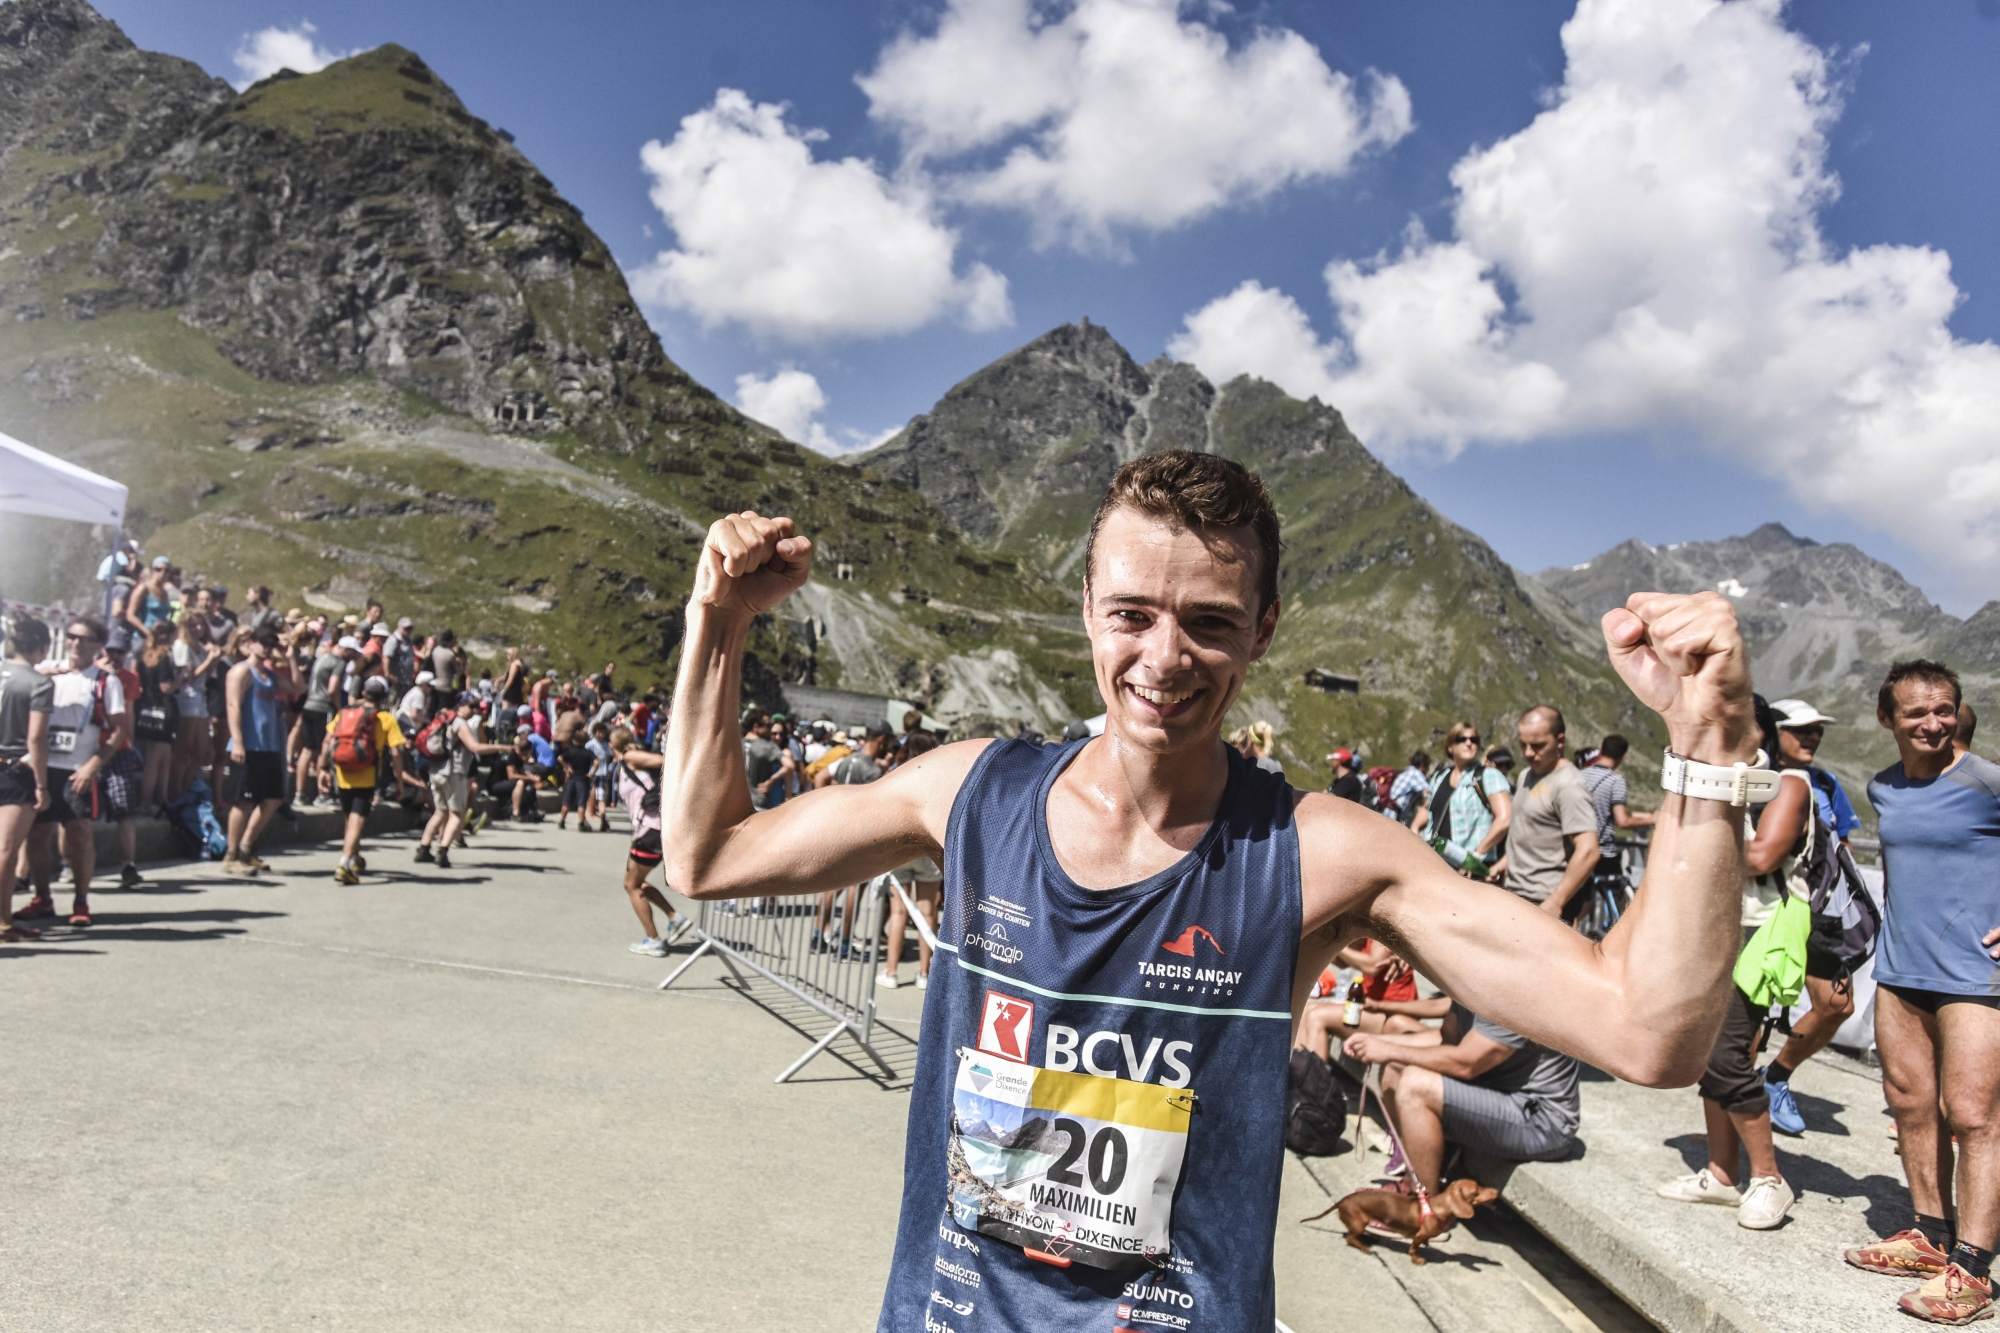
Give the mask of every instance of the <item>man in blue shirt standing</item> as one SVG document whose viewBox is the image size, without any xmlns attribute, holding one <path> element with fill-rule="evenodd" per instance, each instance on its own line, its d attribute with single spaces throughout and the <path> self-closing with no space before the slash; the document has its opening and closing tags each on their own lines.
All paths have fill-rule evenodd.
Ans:
<svg viewBox="0 0 2000 1333">
<path fill-rule="evenodd" d="M 1876 1034 L 1887 1100 L 1897 1123 L 1900 1148 L 1915 1210 L 1914 1225 L 1878 1243 L 1846 1251 L 1847 1262 L 1872 1271 L 1929 1277 L 1899 1300 L 1902 1310 L 1933 1322 L 1961 1324 L 1984 1315 L 1992 1304 L 1990 1266 L 2000 1225 L 2000 1005 L 2000 906 L 1993 899 L 2000 868 L 2000 766 L 1953 749 L 1961 691 L 1957 675 L 1941 664 L 1919 660 L 1892 665 L 1878 695 L 1878 720 L 1894 734 L 1901 760 L 1872 779 L 1868 795 L 1880 819 L 1885 877 L 1884 922 L 1876 964 Z"/>
</svg>

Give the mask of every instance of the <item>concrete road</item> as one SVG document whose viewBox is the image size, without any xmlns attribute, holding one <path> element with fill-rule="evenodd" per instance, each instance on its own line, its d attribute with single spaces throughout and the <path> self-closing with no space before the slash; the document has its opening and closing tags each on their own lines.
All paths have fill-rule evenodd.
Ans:
<svg viewBox="0 0 2000 1333">
<path fill-rule="evenodd" d="M 884 1083 L 834 1053 L 782 1088 L 770 1080 L 818 1034 L 811 1016 L 773 990 L 764 1008 L 722 985 L 723 969 L 703 959 L 671 993 L 654 989 L 667 965 L 626 951 L 638 932 L 618 886 L 626 839 L 544 826 L 484 832 L 449 872 L 411 863 L 409 836 L 373 840 L 362 886 L 336 886 L 328 849 L 274 851 L 275 875 L 243 882 L 202 866 L 153 867 L 144 892 L 97 894 L 95 926 L 0 950 L 9 1041 L 0 1099 L 0 1327 L 42 1330 L 323 1329 L 864 1330 L 873 1326 L 890 1255 L 914 1046 L 888 1032 L 882 1048 L 903 1077 Z M 1414 1271 L 1398 1252 L 1354 1252 L 1327 1223 L 1297 1225 L 1382 1159 L 1352 1156 L 1289 1165 L 1279 1246 L 1280 1315 L 1299 1333 L 1363 1324 L 1378 1330 L 1628 1328 L 1561 1295 L 1565 1260 L 1495 1220 L 1452 1240 L 1452 1263 Z M 887 1022 L 914 1034 L 923 994 L 910 988 L 882 995 Z"/>
</svg>

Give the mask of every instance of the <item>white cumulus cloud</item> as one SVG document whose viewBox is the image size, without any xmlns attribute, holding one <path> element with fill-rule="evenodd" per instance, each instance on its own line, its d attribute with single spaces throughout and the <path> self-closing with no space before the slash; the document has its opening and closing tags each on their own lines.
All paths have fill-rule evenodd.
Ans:
<svg viewBox="0 0 2000 1333">
<path fill-rule="evenodd" d="M 233 84 L 240 91 L 284 68 L 303 74 L 313 73 L 353 53 L 321 48 L 315 39 L 317 29 L 311 22 L 302 20 L 292 28 L 268 27 L 242 37 L 232 59 L 242 77 Z"/>
<path fill-rule="evenodd" d="M 748 416 L 769 426 L 791 440 L 830 455 L 862 451 L 884 442 L 897 432 L 892 428 L 871 434 L 849 428 L 842 429 L 837 437 L 818 419 L 828 403 L 823 388 L 811 373 L 786 366 L 766 377 L 747 372 L 736 377 L 736 404 Z"/>
<path fill-rule="evenodd" d="M 708 107 L 685 118 L 672 142 L 649 141 L 641 151 L 642 164 L 653 180 L 649 197 L 676 234 L 677 245 L 630 274 L 635 294 L 645 303 L 691 313 L 706 325 L 737 323 L 757 334 L 805 342 L 840 337 L 876 337 L 905 333 L 942 317 L 954 317 L 974 331 L 1004 326 L 1013 320 L 1005 277 L 980 262 L 957 269 L 957 234 L 939 220 L 932 195 L 919 174 L 890 178 L 865 159 L 819 160 L 812 147 L 825 134 L 788 125 L 783 106 L 755 103 L 741 91 L 724 88 Z"/>
<path fill-rule="evenodd" d="M 1324 274 L 1338 335 L 1322 343 L 1294 298 L 1251 281 L 1191 314 L 1169 350 L 1221 378 L 1248 371 L 1339 406 L 1371 445 L 1455 450 L 1474 440 L 1524 442 L 1589 431 L 1645 431 L 1726 451 L 1781 479 L 1803 503 L 1838 508 L 1973 578 L 2000 565 L 2000 346 L 1954 339 L 1946 322 L 1959 299 L 1946 253 L 1921 246 L 1877 245 L 1841 250 L 1822 235 L 1817 213 L 1839 190 L 1826 164 L 1826 136 L 1841 112 L 1839 76 L 1828 55 L 1783 26 L 1780 0 L 1583 0 L 1561 34 L 1568 63 L 1563 83 L 1531 125 L 1456 164 L 1451 236 L 1433 240 L 1414 226 L 1396 253 L 1329 263 Z"/>
<path fill-rule="evenodd" d="M 945 177 L 956 198 L 1025 211 L 1042 239 L 1103 245 L 1120 229 L 1163 230 L 1297 182 L 1341 176 L 1364 151 L 1396 142 L 1412 128 L 1410 97 L 1398 79 L 1371 72 L 1359 81 L 1330 68 L 1308 40 L 1288 29 L 1261 28 L 1236 47 L 1212 25 L 1182 16 L 1179 0 L 1079 0 L 1067 5 L 1020 0 L 951 0 L 932 32 L 900 34 L 859 82 L 870 99 L 872 116 L 899 134 L 911 161 L 944 164 L 977 152 L 999 160 L 963 162 Z"/>
</svg>

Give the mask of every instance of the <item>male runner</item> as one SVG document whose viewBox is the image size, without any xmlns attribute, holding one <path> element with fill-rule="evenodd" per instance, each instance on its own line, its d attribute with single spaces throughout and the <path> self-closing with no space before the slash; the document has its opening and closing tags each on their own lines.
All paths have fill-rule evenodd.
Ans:
<svg viewBox="0 0 2000 1333">
<path fill-rule="evenodd" d="M 54 677 L 53 708 L 48 720 L 47 805 L 39 808 L 26 845 L 34 892 L 29 904 L 15 914 L 18 919 L 55 917 L 52 890 L 56 836 L 60 829 L 63 855 L 71 870 L 74 897 L 69 923 L 74 926 L 90 926 L 88 895 L 95 866 L 94 838 L 88 822 L 97 776 L 130 731 L 122 681 L 94 662 L 108 635 L 102 619 L 85 614 L 67 626 L 67 659 L 40 663 L 38 669 Z"/>
<path fill-rule="evenodd" d="M 223 797 L 228 806 L 225 855 L 222 864 L 223 872 L 249 876 L 270 867 L 255 854 L 255 844 L 285 798 L 285 782 L 281 701 L 300 693 L 288 669 L 280 672 L 279 634 L 274 628 L 266 627 L 252 631 L 242 642 L 243 659 L 230 669 L 224 681 L 228 739 Z"/>
<path fill-rule="evenodd" d="M 1993 1306 L 1990 1268 L 2000 1227 L 2000 1010 L 2000 929 L 1992 891 L 2000 872 L 2000 766 L 1953 747 L 1962 694 L 1956 673 L 1933 661 L 1894 663 L 1878 693 L 1878 721 L 1893 733 L 1901 758 L 1870 781 L 1867 797 L 1879 816 L 1885 876 L 1884 921 L 1875 962 L 1877 1046 L 1915 1214 L 1913 1226 L 1875 1244 L 1846 1251 L 1847 1262 L 1867 1270 L 1929 1278 L 1899 1299 L 1901 1309 L 1933 1322 L 1960 1324 L 1982 1317 Z"/>
<path fill-rule="evenodd" d="M 910 1112 L 904 1200 L 880 1329 L 1101 1330 L 1151 1315 L 1193 1319 L 1200 1333 L 1268 1333 L 1275 1317 L 1272 1262 L 1291 1029 L 1315 978 L 1343 944 L 1380 938 L 1482 1017 L 1632 1081 L 1661 1087 L 1698 1077 L 1718 1027 L 1738 931 L 1742 812 L 1719 800 L 1667 797 L 1645 886 L 1605 941 L 1596 945 L 1516 896 L 1460 879 L 1402 825 L 1329 795 L 1298 793 L 1224 746 L 1220 725 L 1279 624 L 1277 512 L 1260 480 L 1221 457 L 1177 451 L 1136 459 L 1115 476 L 1085 547 L 1085 623 L 1108 719 L 1102 737 L 1055 747 L 977 740 L 944 746 L 870 784 L 836 785 L 768 811 L 753 810 L 735 718 L 750 623 L 808 581 L 811 544 L 788 519 L 737 513 L 713 523 L 697 567 L 663 777 L 669 883 L 699 900 L 821 892 L 864 881 L 920 854 L 942 861 L 948 885 L 940 941 L 950 950 L 929 991 Z M 1612 661 L 1643 703 L 1663 713 L 1675 753 L 1712 766 L 1751 760 L 1758 748 L 1744 647 L 1726 598 L 1641 594 L 1603 619 Z"/>
</svg>

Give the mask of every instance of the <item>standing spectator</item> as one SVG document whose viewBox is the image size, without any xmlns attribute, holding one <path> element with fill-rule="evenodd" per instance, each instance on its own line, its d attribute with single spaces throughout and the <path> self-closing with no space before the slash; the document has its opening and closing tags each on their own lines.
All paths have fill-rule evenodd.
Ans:
<svg viewBox="0 0 2000 1333">
<path fill-rule="evenodd" d="M 27 842 L 35 895 L 18 916 L 27 919 L 55 916 L 52 894 L 54 841 L 60 827 L 64 857 L 71 869 L 74 893 L 70 925 L 90 926 L 88 894 L 95 863 L 94 839 L 88 826 L 95 783 L 108 758 L 122 743 L 128 723 L 122 683 L 93 661 L 108 635 L 104 623 L 94 616 L 77 617 L 67 628 L 67 662 L 45 661 L 39 668 L 53 675 L 52 711 L 49 716 L 48 805 L 39 811 Z"/>
<path fill-rule="evenodd" d="M 388 683 L 383 677 L 371 676 L 362 683 L 361 702 L 342 709 L 329 729 L 322 748 L 321 789 L 334 788 L 345 818 L 342 855 L 335 872 L 338 884 L 357 885 L 365 864 L 359 844 L 374 803 L 381 761 L 386 757 L 398 788 L 417 785 L 405 772 L 402 755 L 406 742 L 392 714 L 387 711 Z"/>
<path fill-rule="evenodd" d="M 1597 873 L 1616 876 L 1623 873 L 1616 841 L 1621 831 L 1653 827 L 1657 816 L 1650 812 L 1632 813 L 1628 807 L 1629 786 L 1618 770 L 1629 751 L 1629 741 L 1619 733 L 1605 736 L 1593 758 L 1579 770 L 1579 775 L 1590 797 L 1597 822 L 1597 836 L 1600 861 Z"/>
<path fill-rule="evenodd" d="M 1506 851 L 1494 868 L 1493 877 L 1514 893 L 1567 920 L 1574 915 L 1569 906 L 1590 875 L 1598 862 L 1597 821 L 1591 798 L 1576 769 L 1565 756 L 1565 722 L 1559 710 L 1543 704 L 1525 712 L 1517 725 L 1517 739 L 1528 766 L 1515 802 Z"/>
<path fill-rule="evenodd" d="M 1512 789 L 1504 773 L 1481 760 L 1480 733 L 1470 722 L 1461 722 L 1450 729 L 1446 737 L 1447 763 L 1432 777 L 1421 809 L 1412 827 L 1450 862 L 1453 847 L 1475 859 L 1476 866 L 1469 869 L 1462 857 L 1455 867 L 1470 878 L 1484 878 L 1498 858 L 1513 821 Z"/>
<path fill-rule="evenodd" d="M 171 796 L 169 787 L 178 721 L 177 685 L 178 671 L 173 660 L 175 629 L 171 622 L 163 621 L 153 625 L 137 664 L 139 687 L 133 712 L 135 737 L 142 748 L 142 770 L 139 809 L 157 812 Z"/>
<path fill-rule="evenodd" d="M 591 798 L 591 775 L 595 759 L 577 737 L 584 733 L 572 728 L 567 742 L 558 750 L 557 757 L 561 786 L 561 802 L 557 829 L 564 830 L 570 813 L 574 810 L 579 820 L 578 831 L 592 831 L 586 812 Z"/>
<path fill-rule="evenodd" d="M 1867 795 L 1879 818 L 1885 877 L 1884 922 L 1875 964 L 1877 1046 L 1915 1214 L 1912 1226 L 1878 1243 L 1846 1252 L 1848 1262 L 1870 1270 L 1929 1278 L 1898 1301 L 1901 1309 L 1933 1322 L 1967 1323 L 1992 1306 L 1990 1266 L 2000 1227 L 2000 1085 L 2000 935 L 1992 888 L 2000 878 L 2000 766 L 1954 748 L 1962 692 L 1955 672 L 1933 661 L 1894 663 L 1878 693 L 1878 720 L 1895 738 L 1900 760 L 1870 781 Z"/>
<path fill-rule="evenodd" d="M 49 725 L 54 706 L 54 681 L 34 669 L 49 650 L 51 637 L 44 622 L 19 614 L 8 627 L 5 662 L 0 662 L 0 941 L 12 943 L 37 934 L 15 924 L 13 906 L 18 859 L 38 814 L 52 805 L 49 770 Z"/>
<path fill-rule="evenodd" d="M 451 869 L 449 853 L 462 831 L 470 804 L 472 774 L 479 757 L 503 754 L 505 747 L 480 740 L 473 698 L 469 694 L 460 696 L 445 736 L 446 754 L 432 759 L 428 778 L 435 810 L 423 831 L 414 859 L 420 863 L 433 863 L 444 869 Z"/>
<path fill-rule="evenodd" d="M 368 628 L 367 633 L 361 637 L 363 645 L 363 658 L 359 668 L 367 675 L 382 675 L 391 684 L 391 698 L 400 697 L 400 691 L 396 690 L 387 666 L 388 643 L 393 633 L 389 626 L 379 621 Z"/>
<path fill-rule="evenodd" d="M 407 617 L 402 617 L 385 645 L 385 666 L 394 694 L 406 694 L 415 684 L 419 669 L 414 638 L 413 622 Z"/>
<path fill-rule="evenodd" d="M 212 757 L 208 680 L 222 662 L 222 650 L 214 641 L 206 617 L 195 607 L 182 610 L 178 638 L 172 650 L 178 685 L 178 722 L 170 790 L 174 798 L 185 792 L 196 777 L 209 767 Z"/>
<path fill-rule="evenodd" d="M 921 855 L 889 872 L 897 885 L 889 890 L 885 934 L 886 946 L 876 984 L 891 990 L 901 986 L 899 971 L 910 914 L 903 894 L 907 894 L 933 937 L 939 924 L 942 895 L 942 870 L 934 859 Z M 913 710 L 905 717 L 905 733 L 901 738 L 893 767 L 900 767 L 939 747 L 934 734 L 912 725 L 911 719 L 919 717 Z M 918 968 L 915 986 L 925 990 L 934 958 L 929 938 L 920 927 L 918 934 Z"/>
<path fill-rule="evenodd" d="M 155 559 L 127 599 L 125 613 L 126 622 L 138 632 L 145 633 L 156 623 L 171 620 L 174 608 L 167 581 L 170 562 L 166 556 L 160 556 Z"/>
<path fill-rule="evenodd" d="M 433 712 L 454 708 L 462 662 L 458 652 L 455 632 L 447 627 L 440 632 L 431 654 L 430 668 L 434 677 L 431 687 Z"/>
<path fill-rule="evenodd" d="M 852 949 L 852 930 L 861 886 L 855 884 L 845 890 L 821 893 L 816 911 L 814 928 L 809 944 L 810 952 L 838 952 L 842 958 L 850 957 Z M 831 785 L 860 785 L 878 780 L 882 775 L 891 735 L 886 724 L 878 722 L 869 726 L 859 749 L 825 768 L 815 782 L 816 788 Z M 844 892 L 846 896 L 842 936 L 839 942 L 827 938 L 826 931 L 831 919 L 837 892 Z M 753 723 L 763 723 L 762 717 L 754 717 Z M 746 739 L 746 757 L 749 752 L 749 743 Z M 753 785 L 753 805 L 757 797 Z"/>
<path fill-rule="evenodd" d="M 1365 804 L 1363 779 L 1357 770 L 1354 753 L 1346 748 L 1337 748 L 1328 754 L 1327 759 L 1332 768 L 1333 777 L 1327 789 L 1332 795 L 1358 803 Z"/>
<path fill-rule="evenodd" d="M 245 623 L 253 630 L 268 629 L 281 632 L 285 623 L 285 617 L 271 606 L 271 590 L 265 585 L 251 585 L 245 592 Z"/>
<path fill-rule="evenodd" d="M 783 799 L 782 793 L 773 794 L 773 790 L 784 781 L 786 755 L 770 738 L 770 719 L 763 714 L 754 712 L 745 718 L 743 748 L 753 807 L 758 810 L 771 808 Z M 887 738 L 887 727 L 879 725 L 870 732 L 881 731 L 883 743 Z M 881 753 L 883 746 L 879 744 L 871 755 L 871 761 Z"/>
<path fill-rule="evenodd" d="M 209 589 L 209 601 L 208 612 L 212 626 L 212 632 L 218 641 L 225 641 L 239 626 L 239 619 L 235 612 L 227 606 L 228 589 L 221 585 L 211 585 Z"/>
<path fill-rule="evenodd" d="M 110 754 L 99 780 L 105 818 L 115 825 L 121 853 L 120 886 L 129 890 L 144 882 L 136 866 L 136 818 L 142 807 L 144 757 L 134 740 L 134 729 L 128 716 L 128 725 L 122 729 L 119 746 Z M 141 690 L 138 675 L 127 664 L 131 635 L 129 625 L 111 625 L 97 665 L 118 678 L 130 711 Z"/>
<path fill-rule="evenodd" d="M 555 691 L 556 673 L 553 669 L 547 669 L 542 676 L 534 681 L 529 692 L 529 705 L 536 716 L 549 723 L 553 721 L 549 704 L 551 697 Z"/>
<path fill-rule="evenodd" d="M 312 664 L 302 707 L 294 788 L 296 793 L 308 793 L 314 790 L 308 781 L 316 771 L 324 778 L 319 766 L 331 715 L 346 702 L 343 681 L 348 666 L 359 658 L 361 649 L 358 641 L 350 636 L 339 639 L 334 646 L 322 652 Z"/>
<path fill-rule="evenodd" d="M 1275 733 L 1270 722 L 1259 720 L 1238 729 L 1229 736 L 1229 743 L 1260 769 L 1283 776 L 1282 763 L 1274 757 Z"/>
<path fill-rule="evenodd" d="M 1970 752 L 1976 730 L 1976 715 L 1972 704 L 1962 701 L 1957 714 L 1958 720 L 1953 743 L 1955 754 L 1962 755 Z"/>
<path fill-rule="evenodd" d="M 253 850 L 260 836 L 285 798 L 285 779 L 281 699 L 299 692 L 287 667 L 281 672 L 278 659 L 279 638 L 275 628 L 250 629 L 242 642 L 243 660 L 230 668 L 225 683 L 225 714 L 228 731 L 227 764 L 221 795 L 227 807 L 227 845 L 222 865 L 225 874 L 251 874 L 270 868 Z"/>
<path fill-rule="evenodd" d="M 1391 787 L 1390 798 L 1396 818 L 1406 826 L 1412 826 L 1428 792 L 1432 759 L 1426 751 L 1420 749 L 1411 753 L 1407 766 L 1397 777 Z"/>
<path fill-rule="evenodd" d="M 506 651 L 506 664 L 505 673 L 499 687 L 499 697 L 501 702 L 511 709 L 517 708 L 524 703 L 527 678 L 527 669 L 520 657 L 519 646 L 509 646 Z"/>
<path fill-rule="evenodd" d="M 593 725 L 586 747 L 592 757 L 590 802 L 585 808 L 582 818 L 587 825 L 595 813 L 599 832 L 610 832 L 608 807 L 614 798 L 615 765 L 609 743 L 611 727 L 602 721 Z"/>
</svg>

